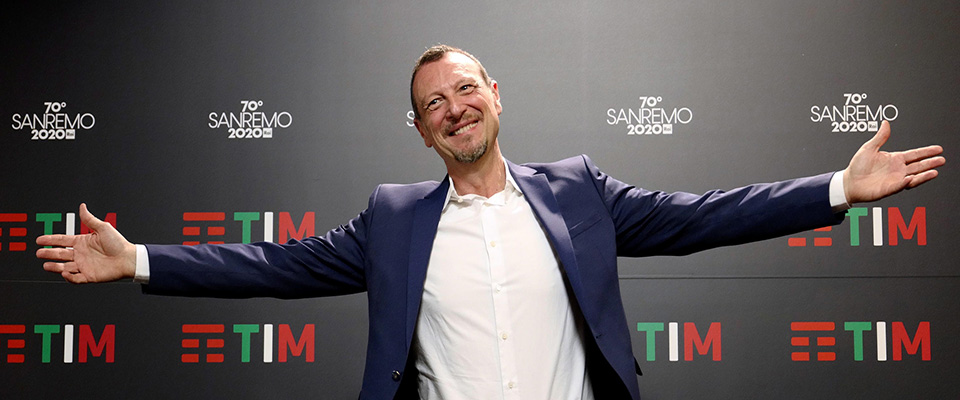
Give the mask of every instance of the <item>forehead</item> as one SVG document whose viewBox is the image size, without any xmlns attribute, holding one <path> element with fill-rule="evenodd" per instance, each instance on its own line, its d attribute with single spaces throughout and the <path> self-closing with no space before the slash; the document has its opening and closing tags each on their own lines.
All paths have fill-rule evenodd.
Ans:
<svg viewBox="0 0 960 400">
<path fill-rule="evenodd" d="M 415 77 L 413 86 L 415 98 L 419 100 L 428 95 L 454 86 L 463 79 L 482 80 L 482 75 L 478 64 L 467 56 L 456 52 L 448 52 L 438 60 L 421 66 Z"/>
</svg>

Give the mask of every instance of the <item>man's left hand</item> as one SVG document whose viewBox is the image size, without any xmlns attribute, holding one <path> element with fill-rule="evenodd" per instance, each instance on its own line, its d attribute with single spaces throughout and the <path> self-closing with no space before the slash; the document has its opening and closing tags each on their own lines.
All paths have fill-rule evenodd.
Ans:
<svg viewBox="0 0 960 400">
<path fill-rule="evenodd" d="M 884 121 L 874 137 L 862 145 L 853 157 L 849 165 L 843 172 L 844 190 L 848 204 L 878 200 L 896 193 L 902 190 L 916 187 L 938 176 L 936 168 L 945 164 L 945 158 L 939 155 L 943 152 L 942 147 L 936 145 L 896 152 L 887 152 L 879 150 L 889 138 L 891 133 L 889 122 Z"/>
</svg>

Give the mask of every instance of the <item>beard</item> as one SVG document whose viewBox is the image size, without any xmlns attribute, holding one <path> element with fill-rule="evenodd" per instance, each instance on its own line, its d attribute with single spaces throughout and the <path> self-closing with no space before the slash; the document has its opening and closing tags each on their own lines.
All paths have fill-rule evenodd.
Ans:
<svg viewBox="0 0 960 400">
<path fill-rule="evenodd" d="M 474 148 L 461 151 L 454 151 L 454 157 L 458 162 L 467 164 L 476 162 L 480 158 L 486 153 L 488 147 L 488 143 L 485 138 L 481 143 L 477 144 Z"/>
</svg>

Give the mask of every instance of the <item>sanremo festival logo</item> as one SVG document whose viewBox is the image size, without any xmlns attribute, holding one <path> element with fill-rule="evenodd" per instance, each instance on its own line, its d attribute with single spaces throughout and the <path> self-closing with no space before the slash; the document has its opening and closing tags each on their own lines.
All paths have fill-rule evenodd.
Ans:
<svg viewBox="0 0 960 400">
<path fill-rule="evenodd" d="M 607 109 L 607 124 L 626 127 L 626 135 L 672 135 L 679 126 L 688 124 L 692 121 L 693 113 L 689 107 L 682 106 L 678 107 L 666 107 L 662 104 L 665 99 L 661 96 L 639 96 L 640 103 L 637 107 L 617 109 L 613 108 Z"/>
<path fill-rule="evenodd" d="M 273 137 L 274 130 L 288 128 L 292 123 L 292 115 L 286 111 L 267 113 L 260 109 L 265 103 L 261 100 L 240 100 L 241 108 L 240 113 L 230 112 L 212 112 L 208 114 L 209 121 L 208 126 L 212 129 L 221 129 L 226 128 L 228 134 L 227 139 L 268 139 Z"/>
<path fill-rule="evenodd" d="M 12 115 L 12 122 L 11 127 L 15 130 L 29 130 L 32 140 L 74 140 L 78 130 L 88 130 L 94 127 L 96 119 L 92 113 L 82 113 L 70 114 L 65 111 L 68 103 L 60 101 L 43 102 L 46 110 L 41 114 L 17 113 Z"/>
<path fill-rule="evenodd" d="M 844 105 L 813 105 L 810 109 L 812 122 L 817 123 L 829 122 L 831 126 L 831 132 L 877 132 L 882 120 L 893 121 L 899 116 L 898 108 L 892 104 L 882 104 L 872 107 L 865 102 L 868 96 L 865 92 L 843 93 Z"/>
</svg>

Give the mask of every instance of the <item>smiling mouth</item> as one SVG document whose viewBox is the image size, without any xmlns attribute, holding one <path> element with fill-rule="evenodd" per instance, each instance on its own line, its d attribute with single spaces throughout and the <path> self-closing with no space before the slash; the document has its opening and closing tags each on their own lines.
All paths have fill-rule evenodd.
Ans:
<svg viewBox="0 0 960 400">
<path fill-rule="evenodd" d="M 449 133 L 448 132 L 448 137 L 458 136 L 464 133 L 477 126 L 478 122 L 474 122 L 472 123 L 464 126 L 456 130 Z"/>
</svg>

